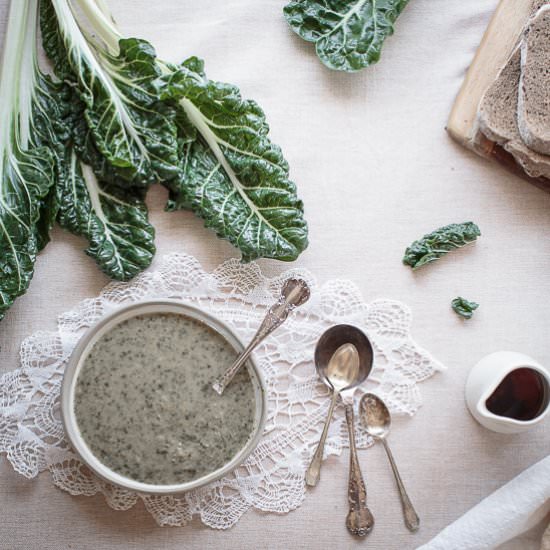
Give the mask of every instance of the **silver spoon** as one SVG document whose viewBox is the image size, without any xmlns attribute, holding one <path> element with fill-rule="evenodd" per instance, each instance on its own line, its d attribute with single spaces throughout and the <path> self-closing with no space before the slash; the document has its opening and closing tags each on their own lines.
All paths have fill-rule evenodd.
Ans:
<svg viewBox="0 0 550 550">
<path fill-rule="evenodd" d="M 349 380 L 356 380 L 359 367 L 359 357 L 357 349 L 353 344 L 347 343 L 342 345 L 334 352 L 327 365 L 322 363 L 316 365 L 317 372 L 322 381 L 331 389 L 331 402 L 319 443 L 306 473 L 305 479 L 307 486 L 315 486 L 319 480 L 325 443 L 334 409 L 341 391 L 349 387 Z"/>
<path fill-rule="evenodd" d="M 260 327 L 250 343 L 234 363 L 212 386 L 220 396 L 239 370 L 246 362 L 253 351 L 262 341 L 285 321 L 292 310 L 304 304 L 310 298 L 310 290 L 305 280 L 297 278 L 290 278 L 285 281 L 282 287 L 280 296 L 276 303 L 269 309 Z"/>
<path fill-rule="evenodd" d="M 315 351 L 315 362 L 318 372 L 327 373 L 332 357 L 338 352 L 339 358 L 337 364 L 346 366 L 338 371 L 339 376 L 333 378 L 343 389 L 339 390 L 344 404 L 350 442 L 350 468 L 348 488 L 349 511 L 346 520 L 346 526 L 353 535 L 364 536 L 370 532 L 374 524 L 374 519 L 366 504 L 367 496 L 365 484 L 361 473 L 356 450 L 354 426 L 353 397 L 356 387 L 366 379 L 372 369 L 373 357 L 373 348 L 366 335 L 359 328 L 349 325 L 341 324 L 328 329 L 320 338 Z M 326 384 L 329 379 L 321 375 Z"/>
<path fill-rule="evenodd" d="M 402 504 L 405 524 L 410 531 L 414 532 L 419 529 L 420 521 L 418 516 L 408 496 L 386 439 L 391 427 L 391 415 L 386 405 L 377 395 L 370 393 L 366 393 L 362 398 L 360 402 L 360 418 L 366 429 L 367 433 L 376 439 L 382 441 L 393 471 L 399 492 Z"/>
</svg>

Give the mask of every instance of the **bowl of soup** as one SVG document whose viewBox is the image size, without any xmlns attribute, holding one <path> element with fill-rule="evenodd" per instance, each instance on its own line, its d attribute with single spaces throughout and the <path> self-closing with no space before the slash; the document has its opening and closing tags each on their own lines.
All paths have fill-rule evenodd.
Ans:
<svg viewBox="0 0 550 550">
<path fill-rule="evenodd" d="M 256 446 L 263 431 L 267 407 L 265 381 L 252 357 L 220 397 L 211 385 L 235 360 L 244 348 L 243 343 L 224 322 L 194 306 L 169 299 L 136 303 L 122 307 L 104 317 L 83 335 L 71 355 L 63 378 L 61 394 L 61 412 L 66 435 L 73 448 L 87 466 L 101 478 L 120 487 L 148 494 L 177 494 L 202 486 L 227 474 L 243 462 Z"/>
</svg>

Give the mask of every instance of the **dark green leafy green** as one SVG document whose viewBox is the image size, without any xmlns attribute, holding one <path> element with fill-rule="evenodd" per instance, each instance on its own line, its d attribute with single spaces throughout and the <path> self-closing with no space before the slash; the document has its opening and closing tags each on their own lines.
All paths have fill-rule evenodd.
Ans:
<svg viewBox="0 0 550 550">
<path fill-rule="evenodd" d="M 43 138 L 53 132 L 42 112 L 55 103 L 53 84 L 39 72 L 36 56 L 36 33 L 38 0 L 11 2 L 4 47 L 4 53 L 0 78 L 0 304 L 0 320 L 16 298 L 26 291 L 33 275 L 35 258 L 40 245 L 46 242 L 38 225 L 43 204 L 54 182 L 56 173 L 56 160 L 51 150 L 43 146 Z"/>
<path fill-rule="evenodd" d="M 458 224 L 451 224 L 440 228 L 426 235 L 419 240 L 415 241 L 406 249 L 403 261 L 404 264 L 416 269 L 437 260 L 449 252 L 453 250 L 461 247 L 476 240 L 481 234 L 478 226 L 472 222 L 467 222 Z"/>
<path fill-rule="evenodd" d="M 264 114 L 254 102 L 242 99 L 237 87 L 207 80 L 200 60 L 193 58 L 176 68 L 159 61 L 147 41 L 121 37 L 103 0 L 14 0 L 11 4 L 0 82 L 0 297 L 0 319 L 16 297 L 24 293 L 32 277 L 36 254 L 48 242 L 50 230 L 56 218 L 62 227 L 88 240 L 87 252 L 110 277 L 125 281 L 150 265 L 154 252 L 154 231 L 148 221 L 144 199 L 149 184 L 160 179 L 170 190 L 169 209 L 190 208 L 205 220 L 207 226 L 242 250 L 244 261 L 260 257 L 294 260 L 307 244 L 307 227 L 303 217 L 303 207 L 288 176 L 288 166 L 279 148 L 270 142 Z M 41 73 L 37 61 L 36 38 L 39 14 L 44 48 L 54 65 L 54 79 Z"/>
<path fill-rule="evenodd" d="M 264 114 L 255 102 L 242 99 L 238 89 L 234 86 L 209 80 L 204 73 L 202 61 L 193 57 L 178 67 L 161 62 L 150 55 L 146 63 L 154 62 L 154 72 L 163 76 L 154 82 L 165 109 L 175 110 L 175 121 L 177 129 L 178 171 L 175 177 L 164 177 L 162 182 L 170 191 L 168 210 L 191 209 L 205 220 L 206 225 L 240 249 L 245 261 L 261 257 L 293 261 L 307 245 L 307 226 L 303 218 L 303 204 L 296 196 L 295 185 L 288 179 L 288 166 L 279 148 L 270 142 Z M 129 41 L 120 34 L 104 4 L 95 0 L 75 0 L 91 25 L 97 38 L 93 46 L 100 57 L 122 55 L 125 43 Z M 94 163 L 95 172 L 103 179 L 114 180 L 105 177 Z M 68 0 L 50 0 L 55 6 Z M 75 131 L 76 138 L 86 132 Z M 61 49 L 56 44 L 53 54 Z M 58 72 L 63 73 L 63 63 Z M 91 162 L 85 154 L 84 161 Z"/>
<path fill-rule="evenodd" d="M 307 225 L 303 218 L 303 203 L 297 198 L 295 185 L 289 180 L 287 163 L 278 147 L 267 138 L 269 129 L 263 112 L 255 102 L 243 99 L 235 86 L 209 80 L 204 73 L 202 61 L 192 57 L 178 67 L 164 67 L 167 74 L 163 81 L 162 95 L 163 99 L 176 101 L 179 108 L 179 120 L 182 167 L 182 177 L 167 182 L 170 192 L 169 209 L 189 208 L 206 221 L 206 225 L 241 250 L 244 262 L 261 257 L 292 261 L 307 247 Z"/>
<path fill-rule="evenodd" d="M 153 47 L 145 41 L 132 38 L 118 40 L 106 48 L 81 30 L 70 0 L 42 0 L 41 23 L 44 49 L 54 64 L 55 71 L 59 78 L 73 83 L 85 107 L 83 115 L 86 124 L 74 136 L 77 149 L 84 160 L 93 166 L 95 172 L 101 179 L 113 181 L 120 177 L 133 185 L 146 186 L 160 178 L 169 179 L 177 175 L 178 167 L 177 136 L 173 110 L 159 100 L 154 83 L 160 74 Z"/>
<path fill-rule="evenodd" d="M 65 172 L 64 166 L 65 144 L 70 136 L 70 126 L 69 122 L 71 109 L 71 98 L 73 94 L 69 86 L 63 83 L 52 81 L 49 77 L 45 77 L 39 73 L 41 84 L 36 95 L 36 105 L 33 117 L 36 141 L 40 146 L 49 148 L 55 162 L 55 183 L 50 189 L 48 193 L 40 202 L 40 215 L 37 225 L 38 250 L 42 250 L 49 241 L 49 235 L 57 217 L 58 205 L 58 189 Z"/>
<path fill-rule="evenodd" d="M 375 63 L 379 60 L 383 43 L 394 31 L 393 25 L 407 4 L 409 0 L 293 0 L 284 7 L 284 14 L 292 30 L 305 40 L 315 43 L 316 52 L 321 61 L 331 69 L 349 72 L 355 72 Z"/>
<path fill-rule="evenodd" d="M 456 297 L 452 302 L 452 308 L 457 314 L 465 319 L 470 319 L 473 315 L 474 311 L 479 307 L 479 304 L 475 302 L 467 300 L 461 297 Z"/>
<path fill-rule="evenodd" d="M 63 118 L 67 132 L 49 140 L 53 150 L 57 150 L 60 176 L 55 191 L 50 193 L 45 202 L 42 221 L 45 231 L 55 216 L 63 228 L 88 240 L 87 252 L 104 272 L 113 279 L 128 280 L 151 264 L 154 253 L 154 230 L 147 220 L 147 210 L 143 200 L 146 186 L 158 177 L 172 178 L 178 173 L 177 140 L 174 109 L 160 102 L 154 82 L 160 74 L 152 47 L 144 41 L 133 39 L 116 41 L 114 54 L 81 31 L 68 0 L 44 0 L 42 4 L 41 20 L 45 50 L 54 62 L 56 74 L 69 83 L 62 104 L 65 110 Z"/>
<path fill-rule="evenodd" d="M 90 242 L 86 253 L 94 259 L 104 273 L 116 280 L 128 280 L 150 265 L 155 251 L 154 240 L 154 229 L 148 222 L 146 206 L 136 194 L 121 187 L 99 181 L 90 167 L 78 159 L 75 150 L 68 150 L 66 160 L 66 175 L 58 191 L 59 203 L 58 220 L 61 226 L 75 234 L 85 237 Z"/>
</svg>

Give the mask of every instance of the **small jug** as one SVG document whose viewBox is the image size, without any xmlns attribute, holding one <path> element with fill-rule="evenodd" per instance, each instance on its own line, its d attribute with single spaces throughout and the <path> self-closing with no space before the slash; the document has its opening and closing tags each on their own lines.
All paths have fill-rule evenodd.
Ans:
<svg viewBox="0 0 550 550">
<path fill-rule="evenodd" d="M 510 434 L 526 431 L 543 420 L 550 410 L 550 373 L 541 365 L 528 356 L 516 352 L 503 351 L 493 353 L 483 358 L 472 368 L 466 383 L 466 402 L 471 413 L 478 422 L 492 431 Z"/>
</svg>

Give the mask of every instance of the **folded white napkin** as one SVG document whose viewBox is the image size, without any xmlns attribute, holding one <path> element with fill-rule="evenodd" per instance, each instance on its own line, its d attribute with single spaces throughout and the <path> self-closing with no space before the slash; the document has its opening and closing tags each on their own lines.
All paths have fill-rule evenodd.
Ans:
<svg viewBox="0 0 550 550">
<path fill-rule="evenodd" d="M 433 539 L 417 550 L 471 550 L 492 549 L 512 539 L 536 525 L 550 512 L 550 455 L 523 472 L 511 481 L 486 498 L 449 526 Z"/>
</svg>

